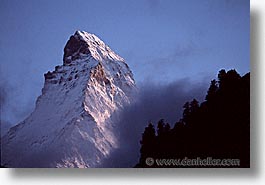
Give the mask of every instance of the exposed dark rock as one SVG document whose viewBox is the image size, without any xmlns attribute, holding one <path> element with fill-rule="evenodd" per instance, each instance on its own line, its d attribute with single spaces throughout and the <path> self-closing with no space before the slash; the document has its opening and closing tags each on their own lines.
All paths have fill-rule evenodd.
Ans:
<svg viewBox="0 0 265 185">
<path fill-rule="evenodd" d="M 66 65 L 71 63 L 71 61 L 75 60 L 81 57 L 80 53 L 81 54 L 90 54 L 90 49 L 89 51 L 88 44 L 86 42 L 80 39 L 79 38 L 77 35 L 73 35 L 75 36 L 71 36 L 66 45 L 64 49 L 63 64 Z"/>
<path fill-rule="evenodd" d="M 110 84 L 109 78 L 108 80 L 105 74 L 104 70 L 101 64 L 99 63 L 94 70 L 91 71 L 91 77 L 95 79 L 100 83 Z"/>
<path fill-rule="evenodd" d="M 44 75 L 45 79 L 51 79 L 55 77 L 55 74 L 49 71 L 45 74 Z"/>
</svg>

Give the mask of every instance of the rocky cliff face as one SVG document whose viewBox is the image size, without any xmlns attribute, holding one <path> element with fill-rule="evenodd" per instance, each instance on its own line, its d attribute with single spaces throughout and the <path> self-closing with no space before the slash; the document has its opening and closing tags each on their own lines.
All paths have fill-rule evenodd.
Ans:
<svg viewBox="0 0 265 185">
<path fill-rule="evenodd" d="M 92 167 L 97 167 L 105 159 L 109 156 L 112 151 L 119 147 L 116 135 L 117 128 L 115 128 L 118 117 L 118 113 L 125 105 L 130 103 L 136 88 L 132 73 L 123 58 L 114 53 L 108 46 L 95 35 L 81 31 L 77 31 L 68 41 L 64 49 L 63 66 L 56 66 L 54 71 L 45 74 L 45 83 L 42 91 L 42 95 L 37 99 L 35 111 L 24 121 L 11 129 L 2 139 L 2 164 L 9 167 L 77 167 L 81 168 Z"/>
</svg>

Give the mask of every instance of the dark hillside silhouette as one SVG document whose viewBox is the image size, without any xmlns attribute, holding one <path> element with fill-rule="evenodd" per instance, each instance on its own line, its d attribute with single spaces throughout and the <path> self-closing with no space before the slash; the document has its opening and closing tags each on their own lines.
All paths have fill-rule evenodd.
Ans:
<svg viewBox="0 0 265 185">
<path fill-rule="evenodd" d="M 146 165 L 146 160 L 149 156 L 154 159 L 167 159 L 198 158 L 204 158 L 211 157 L 214 159 L 240 159 L 240 166 L 207 166 L 210 167 L 250 167 L 250 72 L 241 77 L 235 70 L 224 71 L 226 70 L 221 70 L 218 75 L 218 80 L 212 80 L 205 99 L 201 104 L 195 99 L 190 102 L 186 102 L 183 107 L 183 117 L 171 128 L 162 118 L 157 125 L 157 135 L 155 132 L 155 126 L 150 123 L 144 132 L 141 142 L 140 159 L 136 167 L 170 167 L 168 166 L 159 166 L 155 163 L 151 165 Z M 188 166 L 191 167 L 202 167 L 200 166 Z M 170 166 L 174 168 L 179 166 Z"/>
</svg>

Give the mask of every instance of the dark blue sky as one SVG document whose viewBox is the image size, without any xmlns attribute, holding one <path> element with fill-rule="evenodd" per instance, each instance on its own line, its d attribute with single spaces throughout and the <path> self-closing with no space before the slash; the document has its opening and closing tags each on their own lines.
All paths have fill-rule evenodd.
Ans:
<svg viewBox="0 0 265 185">
<path fill-rule="evenodd" d="M 1 89 L 6 93 L 4 105 L 1 109 L 1 119 L 14 123 L 23 119 L 33 110 L 35 101 L 43 86 L 43 74 L 49 70 L 53 70 L 56 65 L 62 64 L 63 48 L 71 34 L 78 30 L 82 30 L 96 34 L 117 53 L 126 59 L 134 74 L 137 83 L 149 81 L 157 83 L 164 83 L 187 78 L 194 83 L 209 82 L 221 68 L 230 69 L 235 67 L 241 75 L 249 71 L 249 47 L 249 0 L 124 0 L 64 0 L 60 1 L 28 0 L 1 0 L 0 7 L 0 51 L 1 71 L 0 75 Z"/>
</svg>

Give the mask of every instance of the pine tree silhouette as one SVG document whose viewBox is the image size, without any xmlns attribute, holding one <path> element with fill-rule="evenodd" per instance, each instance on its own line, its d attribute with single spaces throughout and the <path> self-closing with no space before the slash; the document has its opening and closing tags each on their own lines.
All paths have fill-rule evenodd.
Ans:
<svg viewBox="0 0 265 185">
<path fill-rule="evenodd" d="M 140 160 L 136 167 L 147 167 L 145 163 L 146 157 L 163 158 L 195 158 L 199 157 L 204 158 L 209 157 L 223 159 L 240 159 L 240 167 L 250 167 L 250 72 L 241 77 L 234 69 L 227 72 L 224 70 L 220 70 L 218 76 L 218 81 L 212 80 L 205 99 L 201 104 L 195 99 L 190 102 L 186 102 L 183 107 L 183 116 L 175 125 L 171 130 L 170 125 L 165 123 L 162 118 L 157 125 L 157 136 L 153 125 L 150 123 L 143 134 Z M 151 167 L 162 167 L 155 165 Z M 239 167 L 237 166 L 226 166 L 229 167 Z M 225 167 L 223 166 L 213 166 L 216 167 Z"/>
</svg>

